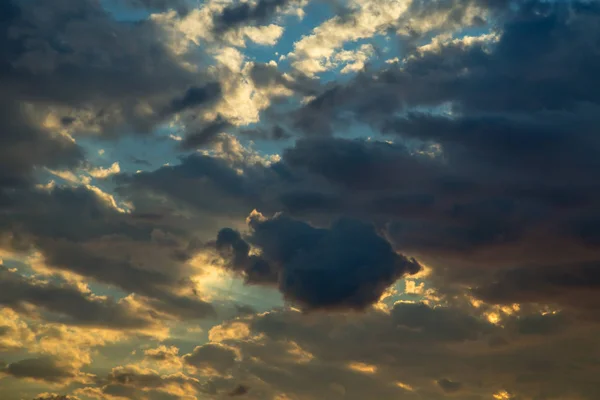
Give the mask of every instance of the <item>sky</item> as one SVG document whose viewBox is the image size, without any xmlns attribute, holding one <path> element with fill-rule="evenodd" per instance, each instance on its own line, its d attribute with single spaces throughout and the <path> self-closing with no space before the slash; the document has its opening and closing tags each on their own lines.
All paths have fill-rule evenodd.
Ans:
<svg viewBox="0 0 600 400">
<path fill-rule="evenodd" d="M 600 394 L 600 0 L 0 0 L 0 399 L 16 400 L 598 400 Z"/>
</svg>

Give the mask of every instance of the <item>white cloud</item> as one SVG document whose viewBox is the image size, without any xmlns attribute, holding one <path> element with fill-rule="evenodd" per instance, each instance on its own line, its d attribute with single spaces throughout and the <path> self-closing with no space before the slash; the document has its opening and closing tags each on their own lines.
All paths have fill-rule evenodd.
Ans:
<svg viewBox="0 0 600 400">
<path fill-rule="evenodd" d="M 325 22 L 313 30 L 312 34 L 304 37 L 295 43 L 293 52 L 289 53 L 288 57 L 292 59 L 292 66 L 298 70 L 310 76 L 323 72 L 336 65 L 332 60 L 346 42 L 354 42 L 360 39 L 370 38 L 395 22 L 406 12 L 410 4 L 410 0 L 376 0 L 372 1 L 364 0 L 359 0 L 351 2 L 357 11 L 349 18 L 337 16 Z"/>
<path fill-rule="evenodd" d="M 114 162 L 110 167 L 106 168 L 99 167 L 95 168 L 92 169 L 88 171 L 89 175 L 97 179 L 104 179 L 112 175 L 118 174 L 121 170 L 120 171 L 120 166 L 118 162 Z"/>
</svg>

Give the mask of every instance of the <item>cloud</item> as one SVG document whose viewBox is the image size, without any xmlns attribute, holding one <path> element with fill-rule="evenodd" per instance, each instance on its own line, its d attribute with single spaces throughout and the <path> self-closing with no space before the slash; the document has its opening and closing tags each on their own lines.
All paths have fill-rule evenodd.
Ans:
<svg viewBox="0 0 600 400">
<path fill-rule="evenodd" d="M 323 72 L 331 68 L 332 64 L 330 59 L 347 42 L 352 42 L 371 37 L 385 29 L 402 15 L 408 8 L 408 2 L 393 3 L 384 1 L 366 2 L 359 1 L 354 3 L 356 9 L 344 15 L 331 18 L 314 29 L 311 35 L 307 35 L 294 44 L 294 50 L 287 55 L 295 69 L 309 76 Z"/>
<path fill-rule="evenodd" d="M 95 130 L 107 133 L 118 131 L 126 125 L 134 126 L 138 131 L 147 131 L 163 117 L 152 110 L 162 108 L 176 93 L 204 81 L 182 67 L 165 46 L 159 28 L 151 21 L 135 24 L 117 21 L 98 3 L 91 1 L 80 2 L 74 10 L 70 1 L 60 0 L 50 10 L 43 1 L 13 3 L 13 7 L 18 12 L 10 13 L 13 17 L 3 25 L 1 63 L 5 67 L 1 78 L 4 83 L 0 97 L 14 104 L 30 103 L 34 110 L 42 115 L 52 111 L 63 113 L 60 117 L 70 117 L 69 129 Z M 89 48 L 95 48 L 94 55 L 89 52 Z M 47 15 L 44 20 L 39 15 Z"/>
<path fill-rule="evenodd" d="M 276 64 L 253 63 L 249 72 L 249 75 L 257 87 L 267 87 L 281 85 L 295 92 L 305 96 L 317 95 L 320 88 L 320 84 L 317 80 L 309 78 L 305 76 L 297 74 L 281 73 Z"/>
<path fill-rule="evenodd" d="M 248 393 L 250 389 L 246 386 L 242 385 L 237 385 L 233 390 L 229 392 L 229 396 L 233 397 L 238 396 L 242 396 Z"/>
<path fill-rule="evenodd" d="M 354 1 L 341 13 L 337 4 L 312 4 L 305 12 L 319 12 L 298 25 L 286 16 L 306 5 L 302 2 L 272 1 L 190 4 L 157 0 L 130 0 L 117 6 L 114 2 L 13 0 L 0 4 L 0 216 L 0 352 L 0 394 L 8 399 L 190 400 L 195 398 L 310 399 L 505 399 L 590 400 L 600 392 L 593 350 L 598 347 L 599 228 L 598 49 L 600 9 L 594 1 L 474 0 Z M 278 58 L 288 43 L 293 52 Z"/>
<path fill-rule="evenodd" d="M 266 219 L 258 214 L 253 214 L 248 218 L 251 232 L 246 241 L 235 230 L 225 229 L 220 231 L 215 244 L 217 250 L 228 260 L 230 268 L 243 274 L 249 284 L 276 284 L 287 299 L 309 309 L 332 308 L 345 308 L 362 309 L 377 301 L 385 289 L 405 274 L 419 272 L 420 266 L 416 261 L 394 253 L 390 245 L 376 233 L 372 226 L 354 220 L 341 220 L 334 223 L 330 229 L 315 228 L 306 223 L 283 216 Z M 260 256 L 250 255 L 250 244 L 261 250 Z"/>
<path fill-rule="evenodd" d="M 455 382 L 446 378 L 442 378 L 444 379 L 441 379 L 436 382 L 441 389 L 446 393 L 451 393 L 449 394 L 455 393 L 461 390 L 462 386 L 463 385 L 459 382 Z"/>
<path fill-rule="evenodd" d="M 48 191 L 39 189 L 13 193 L 7 197 L 4 206 L 12 214 L 0 228 L 7 238 L 15 237 L 6 243 L 20 253 L 33 248 L 42 253 L 44 262 L 52 271 L 84 277 L 102 283 L 116 286 L 128 292 L 135 292 L 158 310 L 184 318 L 198 318 L 213 315 L 214 311 L 210 305 L 192 293 L 185 295 L 176 293 L 187 286 L 182 279 L 184 266 L 181 257 L 190 241 L 161 241 L 155 224 L 146 225 L 130 214 L 122 213 L 108 205 L 95 193 L 83 187 L 73 188 L 57 187 Z M 40 293 L 47 292 L 73 299 L 98 311 L 90 314 L 75 310 L 58 298 L 56 304 L 46 304 L 84 319 L 88 319 L 95 315 L 101 316 L 102 303 L 88 300 L 82 295 L 67 289 L 33 286 L 28 289 L 31 296 L 28 300 L 40 299 L 38 303 L 42 306 Z M 101 319 L 114 318 L 124 324 L 128 314 L 118 306 L 111 306 L 107 304 L 109 308 Z M 138 316 L 131 319 L 134 324 L 144 324 Z M 141 268 L 136 263 L 136 259 L 146 266 Z M 170 271 L 164 269 L 167 264 L 173 267 Z M 107 246 L 112 248 L 110 254 L 105 251 Z M 18 284 L 28 287 L 23 281 Z"/>
<path fill-rule="evenodd" d="M 185 110 L 189 108 L 195 107 L 211 101 L 217 98 L 221 93 L 221 89 L 219 83 L 210 83 L 201 87 L 194 86 L 189 88 L 182 97 L 173 99 L 171 102 L 169 111 L 177 113 Z"/>
<path fill-rule="evenodd" d="M 222 32 L 239 26 L 256 24 L 257 25 L 266 23 L 274 14 L 286 6 L 291 0 L 258 0 L 256 4 L 242 3 L 226 6 L 219 14 L 214 15 L 214 24 L 216 32 Z"/>
<path fill-rule="evenodd" d="M 592 71 L 596 61 L 581 56 L 594 51 L 594 44 L 584 39 L 596 29 L 593 24 L 598 12 L 597 7 L 576 1 L 553 3 L 531 1 L 526 2 L 502 19 L 501 34 L 497 42 L 475 41 L 466 46 L 464 42 L 450 42 L 435 52 L 426 52 L 413 58 L 409 58 L 400 66 L 385 68 L 372 74 L 361 75 L 348 85 L 340 84 L 320 96 L 323 102 L 327 96 L 336 101 L 336 110 L 353 110 L 358 118 L 375 122 L 385 120 L 384 115 L 394 110 L 400 111 L 412 106 L 436 106 L 451 101 L 457 112 L 537 112 L 545 110 L 575 110 L 583 102 L 596 102 L 594 91 L 586 91 L 582 83 L 593 79 Z M 537 67 L 551 61 L 553 66 L 542 76 L 536 75 Z M 565 36 L 573 38 L 575 45 L 569 46 L 564 40 Z M 576 18 L 580 23 L 574 25 L 568 22 L 568 18 Z M 573 68 L 577 68 L 582 74 L 572 74 Z M 327 108 L 320 111 L 329 113 Z"/>
<path fill-rule="evenodd" d="M 189 4 L 182 0 L 126 0 L 126 4 L 129 6 L 139 8 L 146 8 L 153 11 L 157 11 L 174 10 L 181 14 L 185 14 L 190 11 Z"/>
<path fill-rule="evenodd" d="M 210 143 L 216 139 L 217 135 L 231 127 L 231 124 L 221 118 L 217 118 L 216 120 L 209 123 L 197 132 L 192 133 L 187 135 L 181 143 L 181 147 L 184 149 L 193 149 L 200 148 Z"/>
<path fill-rule="evenodd" d="M 595 90 L 587 90 L 596 79 L 593 59 L 581 55 L 596 53 L 595 44 L 586 39 L 596 31 L 597 7 L 593 4 L 574 2 L 526 2 L 511 10 L 479 2 L 496 13 L 501 23 L 494 40 L 452 40 L 436 45 L 436 51 L 425 51 L 376 72 L 365 72 L 348 83 L 333 86 L 302 107 L 296 115 L 298 127 L 310 136 L 284 152 L 279 168 L 302 185 L 310 181 L 310 190 L 287 190 L 280 196 L 285 210 L 293 214 L 332 219 L 332 214 L 357 214 L 371 220 L 386 220 L 390 240 L 397 248 L 435 266 L 443 290 L 453 291 L 453 282 L 481 288 L 479 295 L 498 278 L 502 281 L 505 302 L 525 299 L 523 292 L 507 282 L 509 276 L 528 275 L 526 271 L 559 270 L 561 264 L 566 277 L 569 269 L 597 262 L 596 213 L 593 208 L 599 194 L 594 181 L 599 143 L 593 132 L 597 123 Z M 344 132 L 351 121 L 367 124 L 371 129 L 388 134 L 395 144 L 311 138 Z M 565 295 L 549 296 L 549 288 L 528 299 L 580 308 L 565 285 L 543 283 L 550 277 L 539 275 L 538 287 L 551 286 Z M 322 184 L 319 178 L 325 178 L 333 187 Z M 504 273 L 513 268 L 522 272 Z"/>
<path fill-rule="evenodd" d="M 596 262 L 593 225 L 595 192 L 592 173 L 597 145 L 585 126 L 574 134 L 570 128 L 581 122 L 566 115 L 548 113 L 545 121 L 505 117 L 450 117 L 412 113 L 403 119 L 395 119 L 387 125 L 404 138 L 417 139 L 416 144 L 334 138 L 305 138 L 285 150 L 278 162 L 261 164 L 233 155 L 233 147 L 227 149 L 227 158 L 193 155 L 178 165 L 131 177 L 128 193 L 158 193 L 186 206 L 199 215 L 211 210 L 211 216 L 236 214 L 240 219 L 254 208 L 272 213 L 284 210 L 295 219 L 309 218 L 320 226 L 326 226 L 343 216 L 367 220 L 383 231 L 396 249 L 422 259 L 428 265 L 452 268 L 433 268 L 443 291 L 452 292 L 455 283 L 479 287 L 478 295 L 506 269 L 527 267 L 527 263 L 540 267 L 561 264 L 565 266 Z M 249 254 L 245 247 L 256 244 L 223 230 L 229 246 L 241 246 L 232 262 L 253 282 L 283 285 L 278 265 L 283 260 Z M 543 296 L 535 300 L 576 305 L 563 296 Z M 524 299 L 517 291 L 507 290 L 503 302 L 511 302 L 509 293 L 515 293 L 514 303 Z M 540 169 L 540 157 L 555 161 Z M 548 251 L 539 251 L 545 243 L 557 243 Z M 282 291 L 297 301 L 300 297 L 287 290 Z M 191 180 L 197 183 L 194 187 L 180 184 Z M 510 134 L 515 140 L 503 141 Z"/>
<path fill-rule="evenodd" d="M 134 365 L 114 367 L 106 377 L 97 379 L 97 386 L 91 386 L 85 387 L 75 390 L 76 395 L 102 399 L 137 398 L 143 397 L 154 400 L 171 399 L 175 400 L 192 398 L 198 394 L 201 389 L 201 385 L 199 381 L 180 373 L 172 374 L 160 374 L 154 370 L 142 368 Z"/>
<path fill-rule="evenodd" d="M 358 399 L 373 395 L 383 398 L 441 399 L 454 395 L 467 399 L 486 398 L 503 391 L 518 396 L 535 398 L 550 392 L 550 398 L 591 398 L 598 385 L 591 370 L 582 375 L 561 362 L 580 358 L 595 333 L 583 333 L 583 329 L 591 328 L 596 333 L 597 325 L 576 328 L 572 325 L 563 325 L 564 331 L 546 331 L 532 339 L 529 332 L 523 331 L 513 322 L 546 319 L 558 323 L 552 316 L 520 311 L 507 318 L 502 325 L 492 324 L 479 309 L 471 305 L 451 306 L 398 303 L 388 313 L 372 309 L 362 314 L 318 313 L 306 314 L 291 310 L 276 310 L 247 318 L 251 336 L 227 341 L 228 345 L 237 347 L 242 355 L 238 368 L 233 373 L 234 377 L 242 371 L 247 382 L 252 382 L 252 393 L 264 393 L 265 397 L 283 392 L 303 396 Z M 301 362 L 293 354 L 299 350 L 312 355 Z M 568 384 L 573 379 L 580 379 L 581 385 L 575 388 Z M 496 338 L 504 338 L 502 344 Z"/>
<path fill-rule="evenodd" d="M 57 135 L 51 135 L 44 131 L 42 127 L 36 125 L 36 121 L 19 105 L 0 98 L 1 109 L 0 114 L 0 129 L 2 133 L 1 139 L 3 143 L 0 153 L 0 164 L 2 172 L 0 174 L 0 184 L 2 188 L 10 188 L 27 186 L 33 183 L 33 172 L 35 167 L 44 166 L 51 168 L 74 167 L 82 163 L 83 159 L 83 151 L 76 144 L 64 137 Z"/>
<path fill-rule="evenodd" d="M 38 358 L 24 359 L 7 365 L 1 372 L 19 378 L 25 378 L 53 383 L 64 383 L 78 378 L 78 373 L 67 366 L 63 366 L 55 359 L 51 357 L 42 357 Z"/>
<path fill-rule="evenodd" d="M 62 395 L 51 393 L 41 393 L 32 400 L 78 400 L 78 397 L 69 395 Z"/>
<path fill-rule="evenodd" d="M 16 273 L 7 271 L 6 268 L 0 267 L 0 303 L 21 312 L 27 304 L 32 304 L 49 312 L 58 314 L 58 320 L 64 323 L 70 323 L 76 325 L 99 326 L 120 329 L 129 329 L 149 327 L 153 324 L 151 317 L 137 314 L 123 303 L 115 302 L 110 299 L 95 297 L 88 293 L 84 293 L 74 287 L 67 285 L 56 285 L 38 282 L 32 279 L 27 279 Z"/>
<path fill-rule="evenodd" d="M 214 343 L 209 343 L 204 345 L 196 347 L 192 352 L 183 356 L 184 363 L 197 369 L 205 375 L 209 375 L 213 373 L 224 375 L 233 368 L 236 362 L 237 354 L 234 349 L 225 345 Z"/>
</svg>

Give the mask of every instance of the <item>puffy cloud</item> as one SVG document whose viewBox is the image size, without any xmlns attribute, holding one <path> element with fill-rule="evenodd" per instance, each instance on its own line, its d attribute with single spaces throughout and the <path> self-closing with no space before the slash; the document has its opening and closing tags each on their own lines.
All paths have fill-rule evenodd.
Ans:
<svg viewBox="0 0 600 400">
<path fill-rule="evenodd" d="M 287 299 L 309 309 L 345 307 L 356 309 L 362 309 L 375 302 L 381 297 L 385 289 L 405 274 L 419 272 L 420 266 L 415 260 L 396 254 L 388 242 L 377 234 L 372 226 L 354 220 L 341 220 L 333 224 L 330 229 L 315 228 L 306 223 L 282 216 L 266 219 L 258 214 L 252 214 L 249 218 L 251 233 L 245 241 L 238 232 L 227 228 L 220 231 L 215 244 L 217 250 L 228 259 L 230 268 L 243 273 L 249 284 L 276 284 Z M 259 256 L 250 254 L 249 242 L 260 250 Z"/>
<path fill-rule="evenodd" d="M 144 350 L 144 361 L 149 364 L 156 366 L 157 369 L 162 370 L 170 370 L 177 371 L 181 369 L 182 364 L 181 359 L 178 355 L 179 351 L 178 347 L 161 345 L 158 347 Z"/>
<path fill-rule="evenodd" d="M 56 314 L 59 321 L 77 325 L 100 326 L 119 329 L 144 328 L 153 325 L 151 317 L 137 314 L 125 304 L 105 298 L 95 297 L 88 293 L 83 293 L 75 287 L 67 285 L 53 285 L 29 279 L 0 267 L 0 303 L 19 311 L 26 310 L 25 306 L 30 304 Z"/>
<path fill-rule="evenodd" d="M 142 308 L 147 313 L 155 310 L 182 318 L 200 318 L 213 315 L 214 309 L 193 292 L 191 286 L 184 281 L 186 253 L 190 238 L 174 237 L 170 240 L 161 240 L 156 225 L 144 223 L 134 215 L 116 210 L 95 193 L 83 187 L 74 188 L 56 187 L 50 190 L 39 189 L 13 192 L 2 206 L 4 211 L 10 211 L 10 218 L 5 219 L 0 227 L 7 246 L 21 253 L 35 249 L 41 253 L 46 270 L 61 275 L 83 277 L 104 284 L 113 285 L 129 293 L 135 292 L 146 305 Z M 121 305 L 113 304 L 109 301 L 91 298 L 69 287 L 35 285 L 9 274 L 13 279 L 7 284 L 11 287 L 22 287 L 23 291 L 7 291 L 7 303 L 31 302 L 54 312 L 65 312 L 80 323 L 139 326 L 145 325 L 144 313 L 134 316 Z M 42 300 L 49 294 L 57 299 L 52 301 Z M 165 269 L 167 265 L 173 266 L 171 270 Z"/>
<path fill-rule="evenodd" d="M 181 97 L 173 99 L 171 102 L 169 111 L 174 112 L 180 112 L 186 109 L 198 106 L 208 102 L 218 97 L 221 93 L 221 89 L 219 83 L 210 83 L 200 87 L 194 86 L 189 88 Z"/>
<path fill-rule="evenodd" d="M 230 128 L 231 124 L 219 117 L 214 121 L 210 122 L 199 131 L 190 133 L 185 137 L 181 144 L 182 149 L 193 149 L 202 147 L 214 141 L 218 135 L 227 129 Z"/>
<path fill-rule="evenodd" d="M 557 275 L 562 267 L 582 265 L 581 271 L 592 270 L 596 258 L 593 237 L 593 200 L 596 195 L 588 166 L 593 164 L 594 143 L 586 133 L 570 135 L 569 123 L 523 122 L 502 117 L 455 120 L 447 117 L 412 115 L 403 120 L 395 120 L 392 126 L 403 134 L 433 141 L 438 144 L 401 145 L 375 141 L 336 139 L 303 139 L 284 152 L 279 162 L 268 164 L 256 164 L 245 158 L 229 158 L 235 165 L 209 156 L 192 156 L 179 165 L 131 177 L 135 187 L 148 187 L 196 209 L 227 214 L 236 209 L 240 218 L 254 208 L 275 212 L 283 209 L 295 217 L 309 217 L 325 226 L 341 215 L 372 219 L 387 231 L 388 237 L 397 248 L 436 266 L 441 264 L 452 265 L 451 269 L 435 269 L 437 275 L 483 287 L 497 280 L 495 299 L 507 303 L 526 301 L 544 301 L 577 304 L 562 296 L 530 296 L 528 300 L 503 280 L 520 275 L 498 271 L 508 268 L 530 268 L 523 264 L 524 256 L 541 272 L 545 266 L 553 265 Z M 278 284 L 278 269 L 258 256 L 246 252 L 246 246 L 234 236 L 229 237 L 229 246 L 236 242 L 240 247 L 237 254 L 245 264 L 241 269 L 252 279 Z M 529 156 L 543 150 L 546 157 L 552 157 L 557 161 L 541 171 Z M 198 190 L 174 183 L 184 178 L 198 183 Z M 538 251 L 545 243 L 559 243 L 549 252 Z M 563 176 L 566 172 L 559 160 L 566 162 L 576 175 Z M 504 143 L 501 138 L 511 134 L 524 139 Z M 591 188 L 586 191 L 569 189 L 576 181 L 579 188 Z M 477 268 L 477 274 L 462 274 L 471 268 Z M 454 290 L 447 280 L 442 290 Z M 506 293 L 505 300 L 499 298 L 503 286 Z M 564 287 L 567 296 L 566 286 L 556 282 L 554 288 Z M 567 154 L 559 149 L 572 148 Z M 524 155 L 515 159 L 517 151 Z M 522 141 L 530 135 L 532 141 Z M 587 223 L 582 216 L 589 215 Z"/>
<path fill-rule="evenodd" d="M 41 1 L 30 2 L 10 1 L 7 6 L 12 10 L 3 26 L 0 62 L 3 66 L 1 98 L 11 103 L 13 108 L 29 105 L 39 118 L 59 111 L 67 129 L 107 132 L 120 132 L 127 124 L 139 131 L 146 131 L 165 117 L 159 112 L 170 100 L 206 79 L 192 74 L 180 66 L 165 46 L 159 28 L 151 20 L 136 24 L 117 21 L 99 3 L 92 1 L 81 2 L 74 8 L 69 0 L 60 0 L 50 9 Z M 173 111 L 182 111 L 176 107 Z"/>
<path fill-rule="evenodd" d="M 326 71 L 331 67 L 331 57 L 347 42 L 352 42 L 370 37 L 387 28 L 407 10 L 410 2 L 406 1 L 396 2 L 384 0 L 380 1 L 357 1 L 352 4 L 357 9 L 347 15 L 337 16 L 328 20 L 314 29 L 312 35 L 307 35 L 294 44 L 294 51 L 287 55 L 292 61 L 292 66 L 303 73 L 310 76 Z"/>
<path fill-rule="evenodd" d="M 140 398 L 142 397 L 154 400 L 170 399 L 179 400 L 194 398 L 198 394 L 201 389 L 201 385 L 199 381 L 180 373 L 172 374 L 160 374 L 154 370 L 142 368 L 134 365 L 114 367 L 109 374 L 104 378 L 97 378 L 97 386 L 91 386 L 85 387 L 75 390 L 75 393 L 80 396 L 103 399 L 121 399 Z"/>
<path fill-rule="evenodd" d="M 205 375 L 218 374 L 224 375 L 235 366 L 237 356 L 237 352 L 232 348 L 222 344 L 216 343 L 209 343 L 197 347 L 190 353 L 183 356 L 183 361 L 188 365 L 193 367 Z"/>
<path fill-rule="evenodd" d="M 237 348 L 243 356 L 233 374 L 253 383 L 250 395 L 255 392 L 267 397 L 282 393 L 290 393 L 300 397 L 360 399 L 370 395 L 386 398 L 440 399 L 454 395 L 464 399 L 492 398 L 494 394 L 506 392 L 518 397 L 533 398 L 547 395 L 549 399 L 573 398 L 591 399 L 598 386 L 588 364 L 582 357 L 599 326 L 593 324 L 583 327 L 562 323 L 551 314 L 542 315 L 539 311 L 521 311 L 508 317 L 502 325 L 490 323 L 481 309 L 470 306 L 427 306 L 423 304 L 396 303 L 389 314 L 373 309 L 360 315 L 328 314 L 305 314 L 290 310 L 273 311 L 248 318 L 252 335 L 240 340 L 232 339 L 226 343 Z M 553 324 L 562 324 L 564 331 L 540 330 L 535 338 L 531 337 L 533 330 L 524 330 L 518 326 L 544 326 L 546 317 Z M 561 362 L 579 359 L 583 369 L 573 370 Z M 301 362 L 290 354 L 298 349 L 312 355 Z M 567 383 L 576 378 L 582 384 L 575 389 Z"/>
<path fill-rule="evenodd" d="M 201 44 L 206 46 L 210 53 L 225 44 L 240 47 L 245 47 L 247 42 L 251 42 L 261 45 L 274 45 L 283 33 L 283 27 L 273 24 L 254 26 L 250 23 L 245 23 L 244 17 L 239 13 L 240 9 L 244 14 L 245 5 L 236 6 L 227 2 L 209 1 L 183 15 L 173 10 L 157 14 L 153 14 L 150 19 L 160 26 L 167 34 L 167 43 L 172 52 L 179 55 L 185 55 L 193 52 L 194 47 Z M 184 57 L 183 65 L 189 70 L 198 70 L 197 66 Z M 235 20 L 228 24 L 223 18 L 231 19 L 232 15 Z M 266 18 L 257 18 L 267 23 Z M 248 5 L 248 11 L 252 12 L 252 8 Z M 267 1 L 262 4 L 271 3 Z M 270 11 L 274 11 L 273 6 Z"/>
<path fill-rule="evenodd" d="M 306 178 L 298 170 L 306 170 L 336 185 L 332 188 L 321 184 L 318 178 L 310 177 L 310 190 L 290 190 L 280 196 L 289 213 L 321 215 L 360 213 L 370 219 L 387 221 L 389 239 L 399 249 L 435 266 L 442 289 L 453 290 L 452 282 L 480 288 L 476 294 L 505 303 L 523 301 L 556 303 L 588 313 L 587 308 L 571 296 L 575 284 L 561 284 L 560 280 L 572 282 L 582 275 L 593 281 L 593 265 L 597 262 L 596 213 L 592 206 L 599 197 L 593 174 L 598 168 L 596 155 L 600 148 L 595 134 L 597 100 L 588 83 L 598 81 L 592 72 L 595 59 L 580 56 L 596 53 L 595 44 L 587 39 L 596 33 L 597 5 L 579 2 L 555 3 L 531 1 L 509 10 L 504 4 L 477 2 L 495 13 L 501 24 L 492 36 L 435 41 L 401 62 L 374 73 L 364 73 L 349 83 L 332 86 L 297 112 L 297 126 L 312 136 L 344 130 L 352 120 L 366 123 L 372 128 L 394 136 L 394 144 L 347 142 L 338 139 L 302 140 L 282 155 L 281 169 L 304 184 Z M 552 278 L 561 274 L 565 279 Z"/>
<path fill-rule="evenodd" d="M 42 357 L 38 358 L 24 359 L 7 365 L 0 371 L 17 378 L 23 378 L 61 384 L 76 380 L 84 382 L 87 378 L 66 365 L 61 365 L 60 361 L 52 357 Z"/>
<path fill-rule="evenodd" d="M 93 1 L 12 1 L 0 4 L 0 300 L 0 349 L 2 356 L 0 388 L 3 398 L 188 400 L 196 398 L 303 399 L 498 399 L 591 400 L 600 391 L 593 351 L 598 345 L 598 254 L 599 234 L 597 62 L 600 11 L 596 2 L 453 0 L 390 2 L 357 1 L 298 40 L 277 65 L 267 51 L 281 50 L 306 22 L 287 29 L 291 18 L 279 18 L 303 6 L 305 2 L 263 1 L 244 3 L 209 1 L 195 8 L 177 1 L 131 0 L 119 5 Z M 103 140 L 131 133 L 153 131 L 155 135 L 115 142 Z M 286 30 L 287 37 L 276 49 L 254 46 L 276 44 Z M 190 151 L 177 161 L 172 151 Z M 48 173 L 59 182 L 46 184 Z"/>
<path fill-rule="evenodd" d="M 268 21 L 274 14 L 286 6 L 291 0 L 259 0 L 254 4 L 246 2 L 230 5 L 224 8 L 219 14 L 215 15 L 214 19 L 215 31 L 220 32 L 242 25 L 261 24 Z"/>
<path fill-rule="evenodd" d="M 431 1 L 411 0 L 395 2 L 389 1 L 359 1 L 350 2 L 347 9 L 315 28 L 311 35 L 306 35 L 294 44 L 294 50 L 287 55 L 295 69 L 309 76 L 321 73 L 336 67 L 342 62 L 354 61 L 341 69 L 342 74 L 361 70 L 373 51 L 368 45 L 362 45 L 358 51 L 349 51 L 343 49 L 346 44 L 371 39 L 378 35 L 384 35 L 386 31 L 395 30 L 411 48 L 413 42 L 417 42 L 431 33 L 450 34 L 458 30 L 485 25 L 489 8 L 501 9 L 507 5 L 505 1 L 491 2 L 484 0 L 454 1 Z"/>
<path fill-rule="evenodd" d="M 437 381 L 438 386 L 446 393 L 451 393 L 449 394 L 455 393 L 461 390 L 462 386 L 461 382 L 457 382 L 447 379 L 448 378 L 444 378 Z"/>
<path fill-rule="evenodd" d="M 138 8 L 145 8 L 154 11 L 174 10 L 181 14 L 189 13 L 189 5 L 186 1 L 182 0 L 126 0 L 125 2 L 128 6 Z"/>
</svg>

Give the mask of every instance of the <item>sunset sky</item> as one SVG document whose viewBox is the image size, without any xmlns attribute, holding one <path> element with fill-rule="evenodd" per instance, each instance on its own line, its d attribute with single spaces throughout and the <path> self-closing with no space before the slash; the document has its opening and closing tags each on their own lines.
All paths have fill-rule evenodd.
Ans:
<svg viewBox="0 0 600 400">
<path fill-rule="evenodd" d="M 0 400 L 600 400 L 600 0 L 0 0 Z"/>
</svg>

